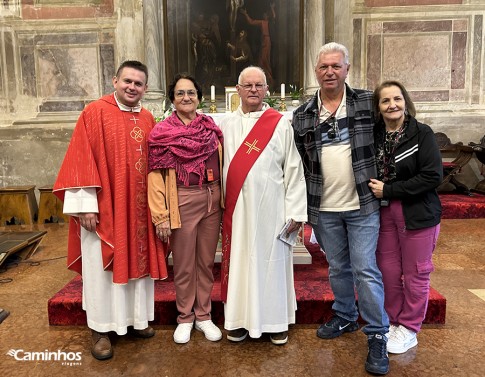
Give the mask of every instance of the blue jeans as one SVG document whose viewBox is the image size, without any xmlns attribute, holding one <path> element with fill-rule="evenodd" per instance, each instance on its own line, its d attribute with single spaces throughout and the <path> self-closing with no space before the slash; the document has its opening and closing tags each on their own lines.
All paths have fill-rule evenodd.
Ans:
<svg viewBox="0 0 485 377">
<path fill-rule="evenodd" d="M 332 308 L 337 315 L 350 321 L 356 321 L 360 312 L 362 319 L 368 323 L 361 329 L 365 334 L 378 333 L 388 333 L 389 320 L 384 308 L 384 291 L 381 272 L 378 268 L 376 260 L 376 249 L 379 232 L 379 210 L 369 215 L 361 216 L 359 210 L 341 212 L 319 212 L 318 226 L 314 229 L 316 238 L 320 245 L 324 249 L 329 266 L 329 277 L 331 286 L 335 299 Z M 354 286 L 358 295 L 358 307 L 357 309 Z"/>
</svg>

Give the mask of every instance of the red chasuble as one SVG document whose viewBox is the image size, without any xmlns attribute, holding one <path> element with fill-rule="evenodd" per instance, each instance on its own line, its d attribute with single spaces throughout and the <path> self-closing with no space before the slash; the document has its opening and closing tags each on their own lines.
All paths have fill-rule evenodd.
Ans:
<svg viewBox="0 0 485 377">
<path fill-rule="evenodd" d="M 80 115 L 53 190 L 58 197 L 63 201 L 65 189 L 96 188 L 99 212 L 98 216 L 99 220 L 96 231 L 101 240 L 101 244 L 104 270 L 113 270 L 113 283 L 124 284 L 129 280 L 149 276 L 154 279 L 163 279 L 167 278 L 166 255 L 167 248 L 156 236 L 147 202 L 147 137 L 155 123 L 152 115 L 143 108 L 140 113 L 121 111 L 112 94 L 89 104 Z M 81 258 L 80 225 L 77 217 L 71 217 L 69 231 L 68 254 L 68 268 L 80 273 L 82 264 Z"/>
<path fill-rule="evenodd" d="M 266 110 L 253 127 L 241 145 L 236 152 L 229 166 L 226 181 L 225 210 L 223 216 L 222 243 L 221 284 L 221 298 L 224 303 L 227 297 L 232 231 L 232 217 L 238 198 L 247 175 L 258 158 L 271 139 L 275 129 L 282 115 L 282 114 L 271 108 Z"/>
</svg>

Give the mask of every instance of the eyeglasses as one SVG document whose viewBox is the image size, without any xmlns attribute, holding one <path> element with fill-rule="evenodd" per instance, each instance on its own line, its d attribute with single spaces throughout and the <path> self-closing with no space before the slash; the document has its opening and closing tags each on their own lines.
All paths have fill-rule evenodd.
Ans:
<svg viewBox="0 0 485 377">
<path fill-rule="evenodd" d="M 261 91 L 265 89 L 268 86 L 265 84 L 258 83 L 256 84 L 238 84 L 239 86 L 240 87 L 246 91 L 251 91 L 254 86 L 257 91 Z"/>
<path fill-rule="evenodd" d="M 343 66 L 339 64 L 336 64 L 332 65 L 323 65 L 317 68 L 321 72 L 327 72 L 329 68 L 332 68 L 332 70 L 337 72 L 341 70 L 343 67 Z"/>
<path fill-rule="evenodd" d="M 197 97 L 197 91 L 195 90 L 179 90 L 174 93 L 174 94 L 176 98 L 183 98 L 186 94 L 189 98 L 193 98 Z"/>
<path fill-rule="evenodd" d="M 330 127 L 330 128 L 327 133 L 327 136 L 329 140 L 333 140 L 338 137 L 340 140 L 340 132 L 337 119 L 333 116 L 331 117 L 325 121 Z"/>
</svg>

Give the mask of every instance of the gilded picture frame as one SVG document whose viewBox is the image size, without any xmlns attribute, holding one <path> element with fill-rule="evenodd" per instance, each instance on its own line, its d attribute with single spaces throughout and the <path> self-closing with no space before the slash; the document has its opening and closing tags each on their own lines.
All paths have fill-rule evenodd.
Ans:
<svg viewBox="0 0 485 377">
<path fill-rule="evenodd" d="M 303 0 L 233 0 L 229 1 L 213 0 L 188 0 L 186 1 L 169 1 L 165 2 L 166 49 L 172 53 L 166 54 L 167 84 L 177 73 L 186 72 L 194 76 L 202 88 L 204 95 L 208 95 L 211 85 L 216 85 L 216 96 L 226 95 L 225 88 L 236 85 L 240 71 L 246 66 L 253 65 L 262 67 L 266 74 L 270 92 L 279 91 L 281 83 L 294 84 L 301 88 L 303 79 L 303 53 L 302 49 L 303 31 Z"/>
</svg>

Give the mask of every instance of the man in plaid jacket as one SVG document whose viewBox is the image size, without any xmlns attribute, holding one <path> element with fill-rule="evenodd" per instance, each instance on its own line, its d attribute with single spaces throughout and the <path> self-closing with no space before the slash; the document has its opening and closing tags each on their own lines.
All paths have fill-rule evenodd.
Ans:
<svg viewBox="0 0 485 377">
<path fill-rule="evenodd" d="M 379 230 L 379 203 L 368 187 L 369 179 L 377 176 L 373 135 L 374 120 L 372 102 L 372 92 L 359 89 L 352 89 L 345 81 L 350 67 L 348 50 L 345 46 L 335 43 L 330 43 L 323 46 L 318 53 L 315 72 L 320 88 L 312 98 L 295 110 L 292 123 L 295 133 L 295 141 L 303 162 L 307 187 L 308 217 L 320 245 L 325 251 L 329 266 L 329 279 L 335 297 L 333 318 L 319 327 L 316 335 L 325 339 L 335 338 L 346 332 L 356 331 L 359 327 L 357 321 L 359 314 L 367 323 L 361 330 L 367 335 L 369 351 L 365 365 L 367 372 L 377 374 L 386 374 L 390 368 L 386 348 L 389 320 L 384 308 L 384 296 L 382 276 L 377 266 L 375 254 Z M 357 309 L 354 287 L 357 291 L 359 305 Z"/>
</svg>

